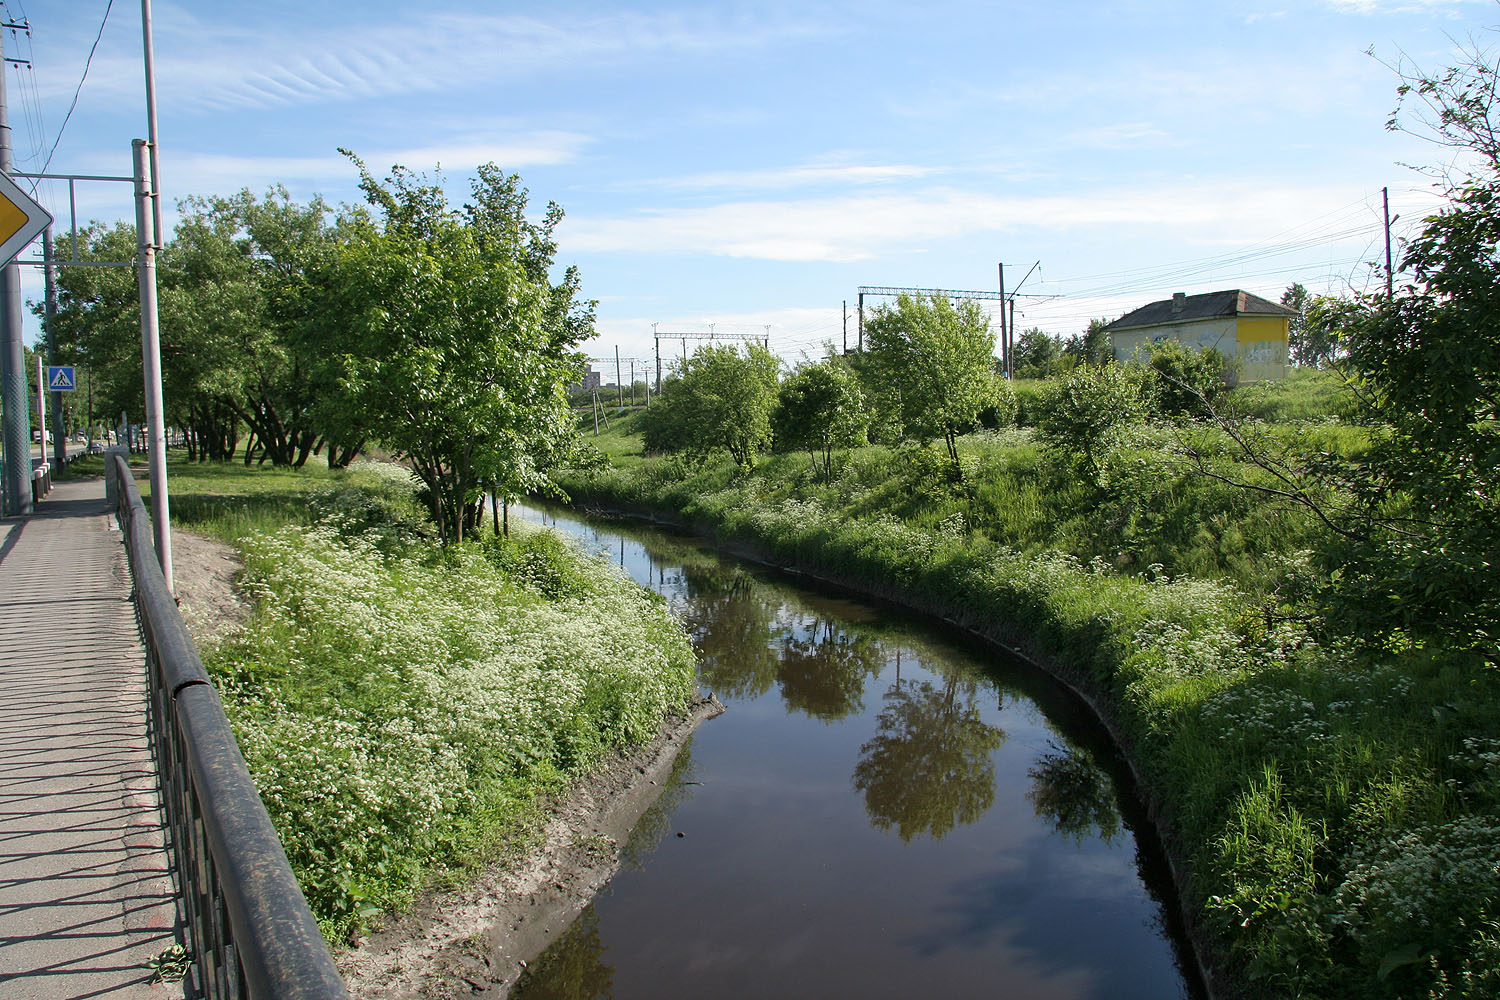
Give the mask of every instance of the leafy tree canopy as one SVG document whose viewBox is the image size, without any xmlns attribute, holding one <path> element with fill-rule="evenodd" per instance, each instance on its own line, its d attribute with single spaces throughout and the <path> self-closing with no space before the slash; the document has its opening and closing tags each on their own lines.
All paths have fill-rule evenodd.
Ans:
<svg viewBox="0 0 1500 1000">
<path fill-rule="evenodd" d="M 994 341 L 988 318 L 975 300 L 965 300 L 956 305 L 945 297 L 900 296 L 894 306 L 879 306 L 865 325 L 867 361 L 864 371 L 870 396 L 897 422 L 903 435 L 912 435 L 923 441 L 944 437 L 953 466 L 958 467 L 956 437 L 976 427 L 980 413 L 992 402 L 995 394 Z"/>
<path fill-rule="evenodd" d="M 854 375 L 841 360 L 829 359 L 821 362 L 801 366 L 782 383 L 772 418 L 772 428 L 778 448 L 807 450 L 816 469 L 818 456 L 822 456 L 824 477 L 830 476 L 833 449 L 852 447 L 864 443 L 868 424 L 864 411 L 864 399 Z"/>
<path fill-rule="evenodd" d="M 593 303 L 574 303 L 575 273 L 556 286 L 547 285 L 541 261 L 551 253 L 550 233 L 561 213 L 553 207 L 539 226 L 524 220 L 525 193 L 515 178 L 485 167 L 473 183 L 473 201 L 461 210 L 450 209 L 441 186 L 398 166 L 382 184 L 354 157 L 362 188 L 381 219 L 359 227 L 318 277 L 324 318 L 338 318 L 323 329 L 330 348 L 343 359 L 352 408 L 372 434 L 410 463 L 423 483 L 443 541 L 458 541 L 477 526 L 485 483 L 509 495 L 548 486 L 546 470 L 568 446 L 572 425 L 563 388 L 582 371 L 582 359 L 573 348 L 589 329 Z"/>
<path fill-rule="evenodd" d="M 665 383 L 661 394 L 640 419 L 646 452 L 679 452 L 700 460 L 719 449 L 726 450 L 741 468 L 753 468 L 757 455 L 771 443 L 771 412 L 777 398 L 779 361 L 762 346 L 752 343 L 740 348 L 730 345 L 703 345 L 681 364 L 677 375 Z"/>
</svg>

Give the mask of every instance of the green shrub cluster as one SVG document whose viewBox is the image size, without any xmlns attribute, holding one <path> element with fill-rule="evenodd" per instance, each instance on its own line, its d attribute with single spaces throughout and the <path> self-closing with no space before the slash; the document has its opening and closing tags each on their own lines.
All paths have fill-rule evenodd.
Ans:
<svg viewBox="0 0 1500 1000">
<path fill-rule="evenodd" d="M 654 736 L 664 715 L 683 706 L 692 691 L 693 655 L 684 634 L 660 599 L 543 530 L 440 550 L 424 538 L 432 525 L 422 521 L 405 473 L 316 490 L 307 505 L 310 523 L 254 532 L 239 541 L 247 562 L 241 586 L 256 599 L 253 617 L 204 653 L 248 763 L 310 903 L 330 941 L 340 939 L 376 912 L 403 905 L 428 878 L 484 860 L 525 830 L 541 798 L 618 750 Z"/>
</svg>

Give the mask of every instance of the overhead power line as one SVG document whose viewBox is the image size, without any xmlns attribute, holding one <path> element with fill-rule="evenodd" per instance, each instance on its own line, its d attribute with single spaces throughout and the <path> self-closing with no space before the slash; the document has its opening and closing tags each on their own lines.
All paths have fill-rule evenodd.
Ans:
<svg viewBox="0 0 1500 1000">
<path fill-rule="evenodd" d="M 113 0 L 108 0 L 101 24 L 87 58 L 81 77 L 61 126 L 44 163 L 39 173 L 46 173 L 73 112 L 77 106 L 83 85 L 87 78 L 95 54 L 99 45 L 113 5 Z"/>
</svg>

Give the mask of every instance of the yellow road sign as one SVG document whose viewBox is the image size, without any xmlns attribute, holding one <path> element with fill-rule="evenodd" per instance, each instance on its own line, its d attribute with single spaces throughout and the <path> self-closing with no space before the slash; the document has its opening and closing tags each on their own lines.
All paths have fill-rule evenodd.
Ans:
<svg viewBox="0 0 1500 1000">
<path fill-rule="evenodd" d="M 51 215 L 21 189 L 8 175 L 0 173 L 0 264 L 9 263 L 23 248 L 44 231 L 53 221 Z"/>
</svg>

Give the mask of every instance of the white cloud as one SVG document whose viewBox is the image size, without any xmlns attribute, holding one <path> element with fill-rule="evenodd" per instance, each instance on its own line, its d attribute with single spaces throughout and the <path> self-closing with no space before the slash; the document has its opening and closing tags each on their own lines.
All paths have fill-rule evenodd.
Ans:
<svg viewBox="0 0 1500 1000">
<path fill-rule="evenodd" d="M 419 31 L 404 22 L 324 24 L 298 31 L 248 29 L 217 19 L 212 25 L 184 7 L 162 5 L 154 14 L 159 88 L 164 104 L 205 111 L 324 104 L 352 98 L 390 97 L 480 86 L 534 75 L 667 57 L 759 48 L 826 34 L 831 30 L 808 19 L 781 20 L 740 18 L 716 11 L 563 15 L 547 19 L 515 14 L 447 14 L 424 11 Z M 97 58 L 90 76 L 91 92 L 137 97 L 141 72 L 138 52 L 121 45 Z M 45 99 L 64 99 L 74 83 L 59 74 L 43 87 Z"/>
<path fill-rule="evenodd" d="M 1335 11 L 1363 14 L 1390 13 L 1417 13 L 1430 12 L 1442 8 L 1456 9 L 1463 6 L 1470 6 L 1488 0 L 1324 0 Z"/>
<path fill-rule="evenodd" d="M 167 190 L 198 193 L 221 193 L 247 187 L 257 191 L 275 182 L 297 187 L 339 186 L 352 187 L 356 180 L 355 167 L 338 153 L 309 157 L 242 156 L 192 152 L 173 156 L 170 152 L 163 158 L 164 186 Z M 439 164 L 448 175 L 466 173 L 483 163 L 493 162 L 510 171 L 524 166 L 558 164 L 574 159 L 590 140 L 587 136 L 566 132 L 540 132 L 507 140 L 439 143 L 431 146 L 359 153 L 374 174 L 382 177 L 393 163 L 421 171 L 429 171 Z"/>
<path fill-rule="evenodd" d="M 1150 227 L 1169 230 L 1200 243 L 1233 242 L 1291 227 L 1349 199 L 1348 193 L 1320 187 L 1307 188 L 1220 183 L 1130 190 L 1098 190 L 1086 194 L 1019 197 L 941 187 L 915 192 L 772 201 L 735 201 L 699 208 L 650 210 L 611 218 L 573 216 L 561 237 L 565 252 L 695 253 L 786 261 L 848 262 L 872 258 L 882 253 L 978 233 L 1043 228 L 1053 232 L 1086 227 Z"/>
<path fill-rule="evenodd" d="M 652 185 L 676 189 L 755 189 L 768 190 L 821 185 L 853 185 L 880 184 L 923 177 L 936 172 L 936 168 L 905 164 L 857 165 L 808 164 L 797 166 L 764 170 L 714 172 L 662 179 Z"/>
</svg>

